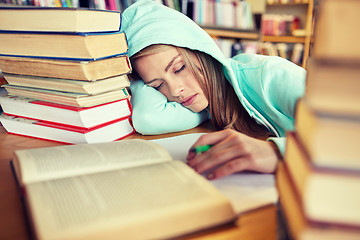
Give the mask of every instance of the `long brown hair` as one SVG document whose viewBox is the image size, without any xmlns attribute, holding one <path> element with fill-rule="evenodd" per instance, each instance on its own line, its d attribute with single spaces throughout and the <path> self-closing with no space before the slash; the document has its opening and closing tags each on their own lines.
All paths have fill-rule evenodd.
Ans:
<svg viewBox="0 0 360 240">
<path fill-rule="evenodd" d="M 196 50 L 192 50 L 185 48 L 175 47 L 182 56 L 186 65 L 198 81 L 209 103 L 208 107 L 211 117 L 211 121 L 216 129 L 233 129 L 253 137 L 264 139 L 272 135 L 264 126 L 257 124 L 255 120 L 251 118 L 240 102 L 239 99 L 230 83 L 225 77 L 222 64 L 207 54 Z M 156 45 L 152 45 L 142 50 L 130 58 L 134 60 L 139 57 L 156 53 L 174 47 L 169 45 L 159 44 Z M 196 57 L 201 66 L 197 66 L 192 57 Z"/>
</svg>

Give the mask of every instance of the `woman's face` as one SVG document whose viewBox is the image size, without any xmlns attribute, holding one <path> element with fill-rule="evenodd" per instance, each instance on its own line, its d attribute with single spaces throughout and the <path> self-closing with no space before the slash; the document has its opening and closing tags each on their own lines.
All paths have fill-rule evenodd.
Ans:
<svg viewBox="0 0 360 240">
<path fill-rule="evenodd" d="M 208 102 L 201 88 L 199 83 L 191 72 L 188 66 L 186 67 L 182 58 L 176 48 L 172 48 L 161 52 L 136 58 L 133 64 L 134 68 L 147 85 L 154 88 L 167 97 L 168 101 L 172 101 L 177 102 L 194 112 L 199 112 L 203 110 L 208 106 Z"/>
</svg>

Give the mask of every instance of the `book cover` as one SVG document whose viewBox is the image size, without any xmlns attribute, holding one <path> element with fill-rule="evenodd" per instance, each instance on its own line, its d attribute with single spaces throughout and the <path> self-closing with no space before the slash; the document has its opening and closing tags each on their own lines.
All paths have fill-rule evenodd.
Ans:
<svg viewBox="0 0 360 240">
<path fill-rule="evenodd" d="M 357 144 L 360 130 L 360 118 L 356 116 L 343 115 L 335 114 L 331 114 L 313 109 L 311 105 L 306 100 L 306 96 L 298 101 L 295 114 L 295 128 L 300 140 L 304 145 L 311 156 L 313 164 L 320 167 L 360 170 L 360 163 L 359 159 L 360 153 L 360 149 Z"/>
<path fill-rule="evenodd" d="M 127 98 L 91 107 L 77 107 L 43 101 L 20 97 L 6 95 L 8 96 L 0 96 L 0 103 L 5 114 L 9 115 L 46 121 L 86 128 L 90 128 L 124 117 L 130 117 L 132 114 L 132 108 L 129 99 Z"/>
<path fill-rule="evenodd" d="M 0 68 L 3 72 L 15 74 L 36 76 L 45 77 L 91 81 L 97 80 L 130 73 L 132 69 L 129 59 L 127 55 L 124 55 L 95 61 L 76 61 L 49 59 L 31 58 L 9 57 L 0 57 Z"/>
<path fill-rule="evenodd" d="M 116 11 L 101 10 L 97 9 L 50 7 L 0 7 L 0 30 L 17 31 L 30 31 L 39 32 L 43 31 L 50 32 L 102 32 L 117 31 L 120 29 L 121 21 L 121 13 Z"/>
<path fill-rule="evenodd" d="M 0 121 L 8 133 L 9 133 L 42 139 L 71 144 L 90 143 L 95 143 L 108 142 L 118 140 L 135 133 L 130 117 L 120 118 L 92 128 L 84 128 L 62 124 L 40 120 L 36 120 L 2 114 L 0 117 Z"/>
<path fill-rule="evenodd" d="M 333 239 L 350 240 L 355 240 L 360 238 L 360 228 L 347 227 L 321 222 L 315 222 L 308 219 L 304 213 L 302 203 L 295 189 L 293 181 L 285 165 L 285 161 L 279 162 L 278 168 L 276 174 L 276 178 L 277 186 L 279 191 L 281 208 L 280 213 L 284 217 L 285 223 L 284 227 L 288 230 L 290 239 L 305 240 Z"/>
<path fill-rule="evenodd" d="M 334 114 L 338 114 L 360 116 L 360 93 L 360 80 L 359 82 L 360 70 L 359 65 L 355 64 L 347 64 L 341 61 L 331 62 L 317 60 L 313 58 L 309 58 L 307 64 L 307 76 L 305 93 L 307 102 L 312 105 L 314 109 Z"/>
<path fill-rule="evenodd" d="M 128 49 L 127 40 L 124 32 L 119 31 L 115 32 L 91 33 L 53 33 L 49 32 L 37 33 L 4 31 L 0 31 L 0 56 L 26 57 L 33 58 L 60 59 L 83 61 L 90 60 L 97 60 L 127 54 Z"/>
<path fill-rule="evenodd" d="M 337 61 L 341 60 L 349 63 L 360 62 L 360 46 L 357 39 L 360 37 L 359 31 L 357 31 L 355 26 L 360 22 L 360 15 L 358 14 L 360 7 L 360 1 L 346 0 L 341 1 L 333 0 L 321 0 L 319 3 L 318 12 L 315 24 L 314 37 L 314 45 L 312 53 L 312 56 L 318 59 L 332 60 Z"/>
<path fill-rule="evenodd" d="M 85 94 L 94 95 L 113 90 L 124 88 L 130 86 L 130 82 L 128 77 L 126 74 L 98 80 L 94 81 L 82 81 L 70 79 L 49 78 L 44 77 L 24 75 L 4 73 L 4 76 L 7 82 L 12 85 L 38 88 L 43 89 L 62 91 L 69 92 L 81 93 Z"/>
<path fill-rule="evenodd" d="M 296 190 L 302 203 L 304 213 L 308 219 L 319 222 L 330 223 L 336 225 L 352 226 L 360 228 L 360 205 L 357 199 L 360 199 L 360 171 L 321 167 L 316 166 L 312 162 L 312 158 L 298 138 L 295 132 L 288 132 L 285 156 L 285 164 L 294 183 L 295 192 Z"/>
<path fill-rule="evenodd" d="M 154 142 L 138 139 L 132 139 L 106 143 L 69 145 L 52 148 L 40 148 L 15 152 L 13 160 L 14 172 L 20 186 L 26 193 L 24 197 L 34 235 L 38 239 L 73 239 L 77 238 L 88 239 L 169 239 L 178 238 L 190 233 L 233 222 L 236 216 L 227 198 L 220 193 L 214 186 L 184 163 L 178 160 L 172 159 L 171 155 L 163 148 Z M 39 164 L 44 167 L 39 168 Z"/>
<path fill-rule="evenodd" d="M 128 98 L 129 94 L 126 88 L 111 91 L 95 95 L 90 95 L 78 93 L 65 92 L 50 90 L 27 87 L 16 86 L 7 84 L 4 87 L 10 95 L 24 97 L 29 98 L 62 104 L 71 106 L 80 107 L 89 107 L 122 99 Z"/>
</svg>

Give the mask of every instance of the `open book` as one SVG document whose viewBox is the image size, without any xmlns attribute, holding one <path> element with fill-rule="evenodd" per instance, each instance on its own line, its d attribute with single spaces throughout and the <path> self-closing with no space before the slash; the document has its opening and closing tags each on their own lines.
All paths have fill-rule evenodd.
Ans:
<svg viewBox="0 0 360 240">
<path fill-rule="evenodd" d="M 212 184 L 181 161 L 173 160 L 168 152 L 160 145 L 151 141 L 134 139 L 108 143 L 92 144 L 83 144 L 21 150 L 16 150 L 13 162 L 16 177 L 24 193 L 24 198 L 35 238 L 40 239 L 157 239 L 171 238 L 233 221 L 236 215 L 228 199 L 215 188 Z"/>
</svg>

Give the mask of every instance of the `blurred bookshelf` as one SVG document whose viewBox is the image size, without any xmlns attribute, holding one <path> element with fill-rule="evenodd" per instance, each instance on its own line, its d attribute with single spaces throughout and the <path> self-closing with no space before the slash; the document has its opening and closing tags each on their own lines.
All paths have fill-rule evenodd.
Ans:
<svg viewBox="0 0 360 240">
<path fill-rule="evenodd" d="M 277 47 L 281 45 L 283 52 L 285 47 L 287 52 L 286 58 L 305 68 L 311 50 L 314 16 L 314 0 L 235 0 L 231 1 L 223 0 L 216 1 L 210 0 L 153 0 L 182 12 L 191 18 L 196 22 L 212 37 L 213 37 L 227 57 L 231 57 L 236 54 L 247 52 L 268 55 L 277 55 L 285 57 Z M 19 5 L 29 5 L 49 7 L 53 7 L 58 6 L 60 1 L 62 7 L 76 7 L 102 9 L 122 11 L 137 0 L 46 0 L 0 0 L 0 6 Z M 294 18 L 297 22 L 296 27 L 285 33 L 275 29 L 281 24 L 272 20 L 271 33 L 265 31 L 264 18 L 275 15 L 275 19 L 282 21 L 285 18 Z M 263 9 L 259 11 L 254 9 L 255 1 L 257 5 L 263 5 Z M 294 54 L 295 49 L 302 52 Z M 296 59 L 291 55 L 297 55 Z M 288 27 L 290 23 L 286 23 Z"/>
<path fill-rule="evenodd" d="M 217 26 L 211 26 L 201 25 L 202 28 L 212 37 L 219 37 L 232 38 L 245 39 L 258 40 L 260 36 L 259 31 L 255 30 L 245 30 L 232 28 L 228 28 Z"/>
</svg>

